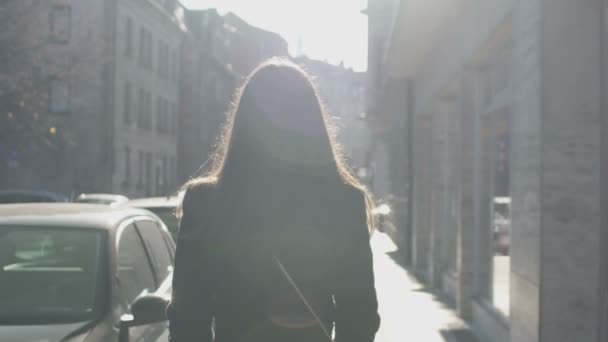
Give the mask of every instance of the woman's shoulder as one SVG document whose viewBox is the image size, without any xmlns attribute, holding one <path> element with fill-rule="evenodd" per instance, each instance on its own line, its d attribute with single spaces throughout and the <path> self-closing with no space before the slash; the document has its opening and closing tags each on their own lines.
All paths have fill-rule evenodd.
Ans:
<svg viewBox="0 0 608 342">
<path fill-rule="evenodd" d="M 323 201 L 319 201 L 329 206 L 328 213 L 333 219 L 341 222 L 345 220 L 349 221 L 356 217 L 360 216 L 356 213 L 364 214 L 366 211 L 366 193 L 362 190 L 354 186 L 349 185 L 345 185 L 328 193 L 327 193 Z"/>
<path fill-rule="evenodd" d="M 210 177 L 201 177 L 192 179 L 185 184 L 183 188 L 185 195 L 190 194 L 195 194 L 208 193 L 213 192 L 216 187 L 218 183 L 216 178 Z"/>
<path fill-rule="evenodd" d="M 350 210 L 354 206 L 359 207 L 366 202 L 368 195 L 367 191 L 364 188 L 349 184 L 344 186 L 342 191 L 339 193 L 342 198 L 342 203 L 346 203 Z"/>
<path fill-rule="evenodd" d="M 373 205 L 373 200 L 371 196 L 365 188 L 357 186 L 352 186 L 348 185 L 345 189 L 343 196 L 341 210 L 340 212 L 344 219 L 351 223 L 347 226 L 353 225 L 357 226 L 362 224 L 366 226 L 368 230 L 372 231 L 373 221 L 371 216 L 370 216 Z"/>
<path fill-rule="evenodd" d="M 216 191 L 217 183 L 214 179 L 205 177 L 206 178 L 201 177 L 201 178 L 192 179 L 185 184 L 182 188 L 182 201 L 181 205 L 182 209 L 186 207 L 193 206 L 199 206 L 204 204 L 208 204 L 209 199 L 212 193 Z"/>
</svg>

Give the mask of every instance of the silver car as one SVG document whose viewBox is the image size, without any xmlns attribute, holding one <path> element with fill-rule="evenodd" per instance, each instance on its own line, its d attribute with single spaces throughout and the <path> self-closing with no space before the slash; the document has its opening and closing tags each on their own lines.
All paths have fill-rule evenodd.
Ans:
<svg viewBox="0 0 608 342">
<path fill-rule="evenodd" d="M 0 292 L 3 298 L 0 307 L 0 340 L 13 342 L 48 341 L 92 342 L 99 341 L 166 341 L 167 327 L 163 313 L 171 291 L 171 277 L 175 245 L 162 221 L 150 211 L 125 207 L 121 208 L 99 205 L 66 203 L 62 204 L 28 204 L 0 205 Z"/>
</svg>

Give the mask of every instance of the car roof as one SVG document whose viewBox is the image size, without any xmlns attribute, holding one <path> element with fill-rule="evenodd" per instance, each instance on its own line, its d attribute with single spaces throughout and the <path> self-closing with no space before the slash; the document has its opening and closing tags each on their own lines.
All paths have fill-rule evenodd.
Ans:
<svg viewBox="0 0 608 342">
<path fill-rule="evenodd" d="M 154 208 L 169 207 L 173 208 L 179 206 L 179 198 L 176 196 L 171 196 L 167 197 L 152 197 L 144 198 L 132 199 L 122 205 L 131 207 L 142 208 Z"/>
<path fill-rule="evenodd" d="M 0 225 L 54 226 L 58 226 L 72 228 L 81 228 L 85 229 L 89 228 L 111 230 L 116 229 L 119 223 L 131 217 L 138 216 L 142 216 L 155 217 L 154 214 L 142 209 L 127 207 L 113 207 L 105 205 L 95 204 L 59 203 L 27 203 L 23 204 L 4 204 L 0 205 Z"/>
<path fill-rule="evenodd" d="M 78 196 L 78 198 L 84 199 L 82 198 L 104 199 L 115 200 L 115 199 L 124 200 L 128 199 L 128 197 L 121 195 L 116 194 L 96 193 L 83 193 Z"/>
</svg>

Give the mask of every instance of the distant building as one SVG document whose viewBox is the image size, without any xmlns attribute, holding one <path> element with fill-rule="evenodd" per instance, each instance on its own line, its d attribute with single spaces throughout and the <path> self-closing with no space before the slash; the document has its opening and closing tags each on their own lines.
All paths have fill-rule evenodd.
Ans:
<svg viewBox="0 0 608 342">
<path fill-rule="evenodd" d="M 208 161 L 215 148 L 222 124 L 225 122 L 225 115 L 230 106 L 231 100 L 236 87 L 238 78 L 232 69 L 228 59 L 230 30 L 226 29 L 223 17 L 215 9 L 209 10 L 189 10 L 185 13 L 187 29 L 182 47 L 183 55 L 181 74 L 180 125 L 178 171 L 178 178 L 181 183 L 207 170 L 206 167 L 200 168 L 204 163 Z"/>
<path fill-rule="evenodd" d="M 183 24 L 176 15 L 177 2 L 173 0 L 123 1 L 116 2 L 114 47 L 113 78 L 111 86 L 113 90 L 114 116 L 114 125 L 112 131 L 114 169 L 112 191 L 134 196 L 144 196 L 168 194 L 176 190 L 177 182 L 177 159 L 180 55 Z"/>
<path fill-rule="evenodd" d="M 219 136 L 236 89 L 258 64 L 271 57 L 288 55 L 286 41 L 278 35 L 253 26 L 231 12 L 223 16 L 213 9 L 207 10 L 187 10 L 185 15 L 187 28 L 182 46 L 183 56 L 181 75 L 180 126 L 178 172 L 178 181 L 183 182 L 192 177 L 208 171 L 211 163 L 210 158 L 217 145 Z"/>
<path fill-rule="evenodd" d="M 371 144 L 371 133 L 366 120 L 365 107 L 365 72 L 356 72 L 341 65 L 333 65 L 326 62 L 315 60 L 301 56 L 293 58 L 295 62 L 303 67 L 311 76 L 320 93 L 321 99 L 332 119 L 332 123 L 337 130 L 338 139 L 343 148 L 350 166 L 356 171 L 369 168 L 371 160 L 370 152 Z M 366 171 L 362 178 L 366 178 L 370 174 Z"/>
<path fill-rule="evenodd" d="M 227 13 L 224 17 L 225 27 L 229 31 L 228 58 L 235 73 L 241 76 L 246 76 L 261 62 L 272 57 L 289 57 L 287 42 L 279 35 L 251 25 L 233 13 Z"/>
</svg>

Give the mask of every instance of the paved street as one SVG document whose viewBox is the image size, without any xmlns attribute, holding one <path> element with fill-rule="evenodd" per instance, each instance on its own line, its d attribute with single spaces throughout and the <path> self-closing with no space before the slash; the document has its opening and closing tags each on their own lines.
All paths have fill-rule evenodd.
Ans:
<svg viewBox="0 0 608 342">
<path fill-rule="evenodd" d="M 376 285 L 382 321 L 380 329 L 377 335 L 376 342 L 408 342 L 412 341 L 431 342 L 456 341 L 461 342 L 473 342 L 466 324 L 448 307 L 440 301 L 393 259 L 397 252 L 397 248 L 387 234 L 376 232 L 372 239 L 372 245 L 375 261 Z"/>
</svg>

